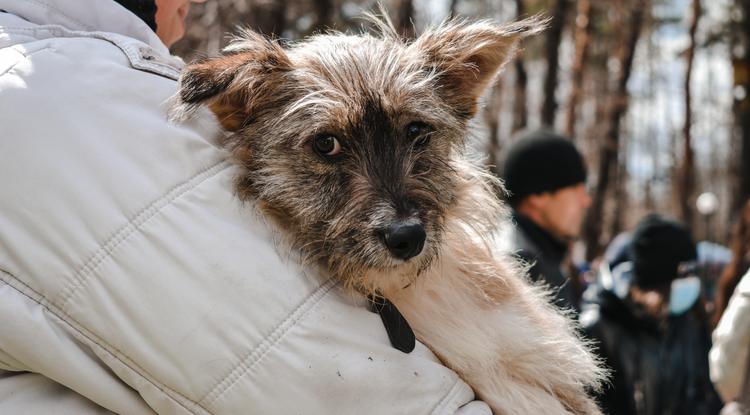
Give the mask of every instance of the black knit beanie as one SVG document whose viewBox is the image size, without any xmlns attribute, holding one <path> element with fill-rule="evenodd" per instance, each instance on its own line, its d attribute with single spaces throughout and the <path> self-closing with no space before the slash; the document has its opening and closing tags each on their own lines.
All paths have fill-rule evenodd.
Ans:
<svg viewBox="0 0 750 415">
<path fill-rule="evenodd" d="M 133 13 L 140 18 L 155 32 L 156 30 L 156 24 L 155 17 L 157 8 L 155 0 L 114 0 L 118 3 Z"/>
<path fill-rule="evenodd" d="M 528 195 L 550 192 L 570 186 L 586 182 L 586 170 L 583 158 L 571 141 L 553 132 L 546 130 L 539 130 L 523 137 L 511 146 L 504 161 L 502 173 L 506 188 L 510 192 L 509 201 L 514 206 Z"/>
<path fill-rule="evenodd" d="M 658 215 L 649 215 L 640 221 L 633 234 L 630 249 L 630 256 L 634 266 L 634 284 L 643 288 L 652 288 L 669 282 L 678 277 L 678 267 L 680 263 L 694 260 L 698 257 L 696 247 L 688 230 L 681 224 L 664 218 Z"/>
</svg>

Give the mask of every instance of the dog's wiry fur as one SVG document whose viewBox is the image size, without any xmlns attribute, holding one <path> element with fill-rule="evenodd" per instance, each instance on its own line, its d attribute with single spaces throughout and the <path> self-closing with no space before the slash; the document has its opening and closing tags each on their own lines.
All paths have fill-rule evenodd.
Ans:
<svg viewBox="0 0 750 415">
<path fill-rule="evenodd" d="M 495 239 L 509 223 L 507 211 L 495 196 L 502 186 L 495 178 L 468 161 L 465 150 L 468 123 L 477 111 L 479 97 L 512 55 L 520 38 L 541 31 L 545 22 L 535 18 L 503 26 L 485 21 L 473 23 L 452 21 L 430 29 L 411 43 L 400 39 L 387 20 L 376 20 L 381 34 L 346 35 L 338 33 L 318 35 L 286 48 L 248 30 L 219 57 L 188 65 L 183 75 L 175 115 L 181 117 L 200 105 L 208 105 L 229 133 L 225 143 L 243 169 L 235 184 L 240 198 L 253 202 L 276 225 L 292 247 L 300 251 L 308 263 L 322 265 L 349 289 L 388 297 L 400 309 L 417 334 L 448 365 L 458 372 L 495 411 L 503 414 L 600 413 L 586 391 L 597 387 L 605 375 L 566 317 L 550 305 L 543 289 L 527 283 L 523 268 L 510 253 L 500 251 Z M 383 244 L 380 231 L 394 221 L 407 219 L 423 223 L 427 237 L 422 253 L 406 261 L 395 258 Z M 343 150 L 341 156 L 329 161 L 312 150 L 312 141 L 323 134 L 338 138 Z M 425 126 L 418 143 L 404 131 L 414 121 Z"/>
</svg>

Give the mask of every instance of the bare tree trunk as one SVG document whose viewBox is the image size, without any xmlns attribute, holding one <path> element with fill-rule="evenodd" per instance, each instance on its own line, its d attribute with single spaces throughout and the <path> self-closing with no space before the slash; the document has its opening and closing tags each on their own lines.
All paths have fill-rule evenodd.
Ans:
<svg viewBox="0 0 750 415">
<path fill-rule="evenodd" d="M 692 9 L 693 15 L 689 31 L 690 39 L 686 57 L 687 65 L 684 88 L 685 92 L 685 120 L 683 134 L 684 139 L 683 146 L 683 158 L 678 178 L 679 182 L 677 188 L 678 202 L 681 218 L 685 225 L 692 229 L 693 225 L 693 203 L 695 188 L 695 166 L 691 132 L 692 122 L 691 82 L 696 43 L 695 38 L 697 27 L 700 17 L 701 9 L 699 0 L 692 0 Z"/>
<path fill-rule="evenodd" d="M 750 101 L 747 97 L 737 106 L 741 108 L 738 110 L 741 135 L 740 158 L 740 173 L 739 171 L 740 182 L 738 196 L 738 209 L 744 201 L 750 200 Z M 750 82 L 745 82 L 745 91 L 750 91 Z M 746 59 L 746 68 L 750 67 L 750 59 Z"/>
<path fill-rule="evenodd" d="M 316 15 L 316 21 L 313 27 L 314 32 L 318 31 L 322 31 L 332 26 L 333 21 L 332 16 L 335 6 L 333 0 L 314 0 L 313 4 Z"/>
<path fill-rule="evenodd" d="M 621 63 L 614 82 L 616 89 L 612 95 L 612 101 L 609 108 L 607 131 L 600 149 L 598 169 L 598 179 L 584 230 L 584 236 L 586 244 L 586 256 L 590 260 L 597 256 L 600 252 L 602 245 L 601 237 L 604 214 L 604 204 L 611 182 L 616 181 L 612 178 L 616 173 L 618 158 L 621 121 L 628 107 L 627 83 L 632 71 L 632 66 L 636 48 L 643 24 L 645 10 L 649 3 L 648 0 L 636 0 L 632 6 L 629 33 L 625 31 L 625 13 L 620 13 L 615 33 L 628 33 L 622 38 L 618 59 Z"/>
<path fill-rule="evenodd" d="M 737 198 L 739 207 L 743 201 L 750 200 L 750 101 L 746 97 L 740 105 L 742 108 L 738 112 L 740 116 L 741 141 L 740 152 L 740 170 L 739 174 L 740 180 L 739 190 Z M 750 91 L 750 83 L 745 84 L 746 91 Z M 746 65 L 750 65 L 750 60 L 746 60 Z"/>
<path fill-rule="evenodd" d="M 528 115 L 527 112 L 527 84 L 528 80 L 524 62 L 524 55 L 522 51 L 516 56 L 514 65 L 516 74 L 514 97 L 514 110 L 512 132 L 515 132 L 526 127 Z M 516 5 L 517 17 L 522 18 L 526 12 L 523 0 L 515 0 Z"/>
<path fill-rule="evenodd" d="M 557 0 L 555 5 L 554 14 L 549 29 L 547 30 L 546 43 L 547 52 L 546 56 L 547 66 L 547 72 L 544 81 L 544 98 L 541 116 L 542 123 L 553 127 L 557 108 L 557 103 L 555 95 L 558 82 L 559 50 L 569 4 L 569 0 Z"/>
<path fill-rule="evenodd" d="M 515 71 L 516 79 L 514 91 L 514 110 L 512 132 L 515 132 L 526 128 L 528 119 L 527 88 L 528 78 L 524 63 L 520 53 L 515 62 Z"/>
<path fill-rule="evenodd" d="M 172 49 L 174 53 L 189 61 L 197 56 L 215 55 L 227 44 L 230 38 L 227 34 L 232 32 L 236 33 L 237 26 L 241 25 L 271 36 L 281 36 L 286 27 L 287 2 L 279 1 L 263 1 L 241 2 L 230 0 L 215 0 L 210 2 L 195 5 L 187 18 L 185 37 L 176 44 Z"/>
<path fill-rule="evenodd" d="M 564 132 L 569 137 L 574 137 L 576 132 L 575 130 L 576 114 L 582 95 L 584 71 L 587 57 L 590 40 L 592 9 L 590 0 L 578 0 L 575 22 L 575 33 L 574 37 L 575 47 L 575 54 L 572 69 L 571 91 L 568 105 Z"/>
<path fill-rule="evenodd" d="M 656 61 L 659 55 L 659 50 L 653 37 L 648 37 L 647 42 L 648 80 L 649 99 L 653 100 L 656 94 L 657 87 L 656 72 L 657 74 Z M 660 161 L 660 147 L 659 140 L 650 139 L 646 141 L 646 150 L 650 157 L 653 175 L 658 177 L 661 173 L 662 169 L 662 165 Z M 654 180 L 645 180 L 645 212 L 651 212 L 656 211 L 658 206 L 653 187 Z M 653 126 L 648 126 L 647 133 L 651 137 Z M 653 19 L 649 17 L 649 22 L 653 25 Z"/>
<path fill-rule="evenodd" d="M 250 11 L 241 21 L 245 22 L 253 29 L 261 33 L 272 36 L 280 37 L 286 28 L 286 20 L 287 2 L 283 1 L 259 1 L 251 3 Z"/>
<path fill-rule="evenodd" d="M 622 154 L 615 163 L 612 188 L 614 189 L 613 200 L 613 206 L 608 239 L 612 239 L 622 231 L 624 227 L 624 215 L 628 210 L 627 205 L 629 201 L 628 198 L 627 185 L 629 178 L 627 166 L 628 153 L 627 142 L 620 142 Z"/>
<path fill-rule="evenodd" d="M 488 132 L 488 143 L 487 150 L 488 154 L 487 165 L 490 171 L 496 174 L 500 173 L 497 171 L 498 163 L 498 155 L 500 154 L 501 146 L 499 135 L 499 120 L 501 111 L 502 93 L 502 83 L 498 81 L 493 87 L 487 99 L 483 112 L 483 116 Z"/>
<path fill-rule="evenodd" d="M 737 140 L 739 157 L 736 163 L 736 171 L 735 198 L 732 211 L 736 213 L 750 197 L 750 0 L 735 0 L 736 6 L 742 11 L 742 18 L 735 24 L 732 42 L 734 53 L 732 61 L 735 77 L 735 90 L 744 90 L 745 94 L 741 99 L 735 99 L 734 103 L 735 123 L 735 136 Z"/>
<path fill-rule="evenodd" d="M 448 17 L 451 18 L 455 17 L 457 13 L 458 0 L 451 0 L 450 2 L 449 9 L 449 13 Z"/>
<path fill-rule="evenodd" d="M 412 0 L 399 0 L 397 12 L 397 31 L 403 36 L 407 38 L 415 38 L 415 29 L 413 24 L 414 8 Z"/>
</svg>

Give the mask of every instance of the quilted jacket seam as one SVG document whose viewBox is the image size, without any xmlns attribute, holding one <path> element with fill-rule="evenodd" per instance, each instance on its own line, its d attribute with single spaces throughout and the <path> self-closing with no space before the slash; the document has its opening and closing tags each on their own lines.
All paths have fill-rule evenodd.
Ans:
<svg viewBox="0 0 750 415">
<path fill-rule="evenodd" d="M 163 210 L 184 195 L 193 190 L 203 182 L 229 167 L 229 163 L 223 160 L 198 172 L 188 180 L 175 186 L 133 216 L 111 236 L 94 250 L 83 264 L 77 267 L 72 277 L 60 291 L 56 303 L 63 313 L 69 314 L 68 308 L 74 295 L 87 284 L 95 276 L 99 266 L 112 256 L 121 244 L 135 234 L 144 225 L 159 214 Z"/>
<path fill-rule="evenodd" d="M 217 401 L 243 377 L 248 373 L 277 345 L 283 340 L 287 333 L 304 320 L 329 293 L 338 285 L 334 278 L 329 278 L 304 300 L 296 309 L 256 346 L 252 348 L 230 372 L 218 383 L 198 402 L 203 407 L 209 407 Z"/>
<path fill-rule="evenodd" d="M 37 304 L 52 317 L 70 329 L 75 337 L 91 347 L 97 347 L 105 353 L 121 363 L 133 373 L 162 392 L 165 397 L 174 402 L 191 414 L 212 415 L 209 411 L 198 403 L 178 392 L 173 388 L 156 380 L 150 373 L 142 368 L 120 350 L 106 342 L 71 316 L 64 313 L 57 307 L 46 299 L 45 296 L 35 290 L 19 278 L 5 270 L 0 269 L 0 280 L 31 301 Z M 198 412 L 186 406 L 186 401 L 198 408 Z M 181 398 L 176 400 L 175 396 Z"/>
<path fill-rule="evenodd" d="M 456 396 L 460 393 L 463 386 L 463 381 L 459 378 L 457 378 L 448 390 L 444 397 L 437 405 L 430 414 L 433 415 L 440 415 L 445 413 L 446 407 L 454 401 Z"/>
</svg>

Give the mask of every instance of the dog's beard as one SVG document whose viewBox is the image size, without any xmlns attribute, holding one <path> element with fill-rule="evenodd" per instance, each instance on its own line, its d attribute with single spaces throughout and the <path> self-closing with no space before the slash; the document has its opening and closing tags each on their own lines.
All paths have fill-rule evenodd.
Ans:
<svg viewBox="0 0 750 415">
<path fill-rule="evenodd" d="M 367 295 L 390 292 L 406 287 L 413 283 L 423 274 L 433 268 L 440 258 L 440 236 L 435 232 L 430 232 L 421 253 L 405 261 L 394 257 L 382 243 L 375 238 L 360 240 L 354 239 L 345 244 L 311 249 L 311 247 L 318 244 L 310 243 L 298 247 L 302 253 L 305 263 L 316 263 L 325 269 L 341 282 L 345 288 Z"/>
<path fill-rule="evenodd" d="M 379 295 L 401 289 L 413 283 L 424 273 L 430 270 L 438 260 L 440 253 L 438 238 L 429 236 L 420 254 L 406 261 L 394 258 L 381 242 L 374 242 L 355 243 L 353 250 L 334 249 L 328 253 L 318 256 L 317 262 L 341 282 L 348 289 L 367 295 L 375 294 Z"/>
<path fill-rule="evenodd" d="M 436 238 L 429 239 L 420 254 L 406 261 L 393 259 L 388 252 L 384 252 L 385 259 L 380 266 L 366 266 L 361 268 L 358 273 L 353 275 L 352 286 L 356 289 L 367 294 L 378 293 L 389 293 L 406 287 L 418 280 L 420 276 L 429 271 L 439 262 L 440 246 Z"/>
</svg>

